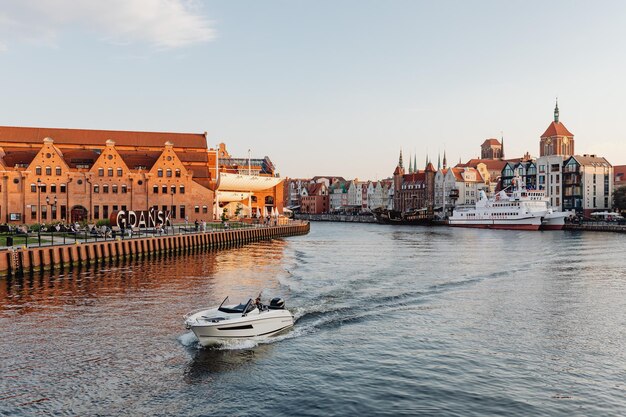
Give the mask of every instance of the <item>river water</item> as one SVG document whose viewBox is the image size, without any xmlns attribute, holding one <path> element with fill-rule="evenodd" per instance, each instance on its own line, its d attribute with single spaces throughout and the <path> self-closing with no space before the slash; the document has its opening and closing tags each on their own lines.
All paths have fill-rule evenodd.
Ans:
<svg viewBox="0 0 626 417">
<path fill-rule="evenodd" d="M 247 245 L 239 248 L 43 274 L 24 278 L 0 279 L 0 415 L 187 415 L 192 416 L 453 415 L 625 415 L 626 403 L 626 239 L 620 234 L 581 232 L 529 232 L 326 223 L 313 223 L 309 235 Z M 261 289 L 266 299 L 281 295 L 298 318 L 294 330 L 261 344 L 243 342 L 218 349 L 199 348 L 193 335 L 184 329 L 182 315 L 191 310 L 217 304 L 228 294 L 233 301 L 256 295 Z"/>
</svg>

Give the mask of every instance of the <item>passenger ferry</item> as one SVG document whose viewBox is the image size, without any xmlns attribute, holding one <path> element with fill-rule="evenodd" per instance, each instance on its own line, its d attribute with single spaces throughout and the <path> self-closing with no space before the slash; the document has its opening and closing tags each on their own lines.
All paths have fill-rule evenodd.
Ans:
<svg viewBox="0 0 626 417">
<path fill-rule="evenodd" d="M 496 194 L 495 198 L 489 199 L 481 189 L 478 202 L 473 207 L 461 207 L 454 209 L 453 214 L 449 219 L 449 226 L 500 229 L 526 230 L 553 229 L 562 229 L 564 224 L 564 218 L 569 214 L 555 211 L 549 207 L 549 202 L 543 191 L 535 190 L 527 190 L 518 176 L 513 182 L 515 188 L 509 196 L 504 190 Z"/>
</svg>

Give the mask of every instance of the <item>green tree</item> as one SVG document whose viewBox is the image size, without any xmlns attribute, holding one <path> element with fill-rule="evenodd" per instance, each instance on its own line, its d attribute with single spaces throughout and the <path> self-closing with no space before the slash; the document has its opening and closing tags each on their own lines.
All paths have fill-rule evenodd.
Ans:
<svg viewBox="0 0 626 417">
<path fill-rule="evenodd" d="M 224 208 L 222 212 L 221 217 L 222 222 L 224 222 L 228 220 L 228 208 Z"/>
<path fill-rule="evenodd" d="M 239 203 L 238 202 L 236 209 L 234 213 L 235 217 L 237 217 L 238 218 L 240 214 L 243 209 L 242 205 Z"/>
<path fill-rule="evenodd" d="M 616 188 L 613 193 L 613 203 L 614 207 L 618 209 L 619 211 L 623 211 L 626 210 L 626 186 L 621 186 L 623 187 Z"/>
</svg>

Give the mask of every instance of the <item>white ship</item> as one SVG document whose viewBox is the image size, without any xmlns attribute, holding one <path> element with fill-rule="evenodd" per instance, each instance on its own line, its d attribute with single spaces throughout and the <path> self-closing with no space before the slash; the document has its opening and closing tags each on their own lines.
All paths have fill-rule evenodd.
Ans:
<svg viewBox="0 0 626 417">
<path fill-rule="evenodd" d="M 545 196 L 544 191 L 534 190 L 527 190 L 520 178 L 516 177 L 513 181 L 514 189 L 510 195 L 503 190 L 496 194 L 495 198 L 488 199 L 484 191 L 480 191 L 479 201 L 473 206 L 456 208 L 449 220 L 449 226 L 500 229 L 531 230 L 547 229 L 556 230 L 562 229 L 564 225 L 564 220 L 568 213 L 554 211 L 549 205 L 549 201 Z"/>
</svg>

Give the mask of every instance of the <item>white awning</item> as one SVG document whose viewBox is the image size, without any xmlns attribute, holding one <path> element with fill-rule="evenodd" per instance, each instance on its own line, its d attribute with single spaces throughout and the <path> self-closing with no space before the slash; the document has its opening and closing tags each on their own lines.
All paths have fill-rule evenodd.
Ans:
<svg viewBox="0 0 626 417">
<path fill-rule="evenodd" d="M 261 176 L 226 173 L 219 172 L 219 185 L 218 190 L 239 191 L 262 191 L 274 187 L 284 179 L 277 177 L 267 177 Z"/>
<path fill-rule="evenodd" d="M 251 193 L 247 192 L 224 191 L 217 191 L 217 197 L 220 202 L 239 202 L 248 199 L 251 195 Z"/>
</svg>

